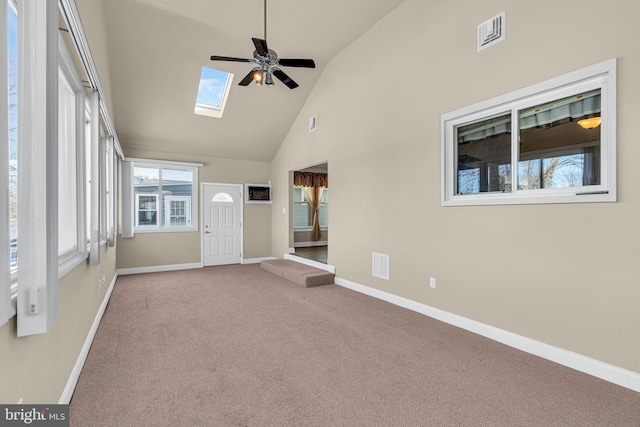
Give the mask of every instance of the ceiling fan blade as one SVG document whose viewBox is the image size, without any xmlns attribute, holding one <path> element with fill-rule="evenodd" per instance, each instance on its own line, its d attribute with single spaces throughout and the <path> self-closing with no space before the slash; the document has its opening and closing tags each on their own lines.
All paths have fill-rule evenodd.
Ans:
<svg viewBox="0 0 640 427">
<path fill-rule="evenodd" d="M 299 85 L 281 70 L 279 69 L 274 69 L 272 72 L 273 75 L 281 81 L 288 87 L 291 89 L 296 89 Z"/>
<path fill-rule="evenodd" d="M 294 67 L 311 68 L 315 68 L 315 62 L 311 59 L 278 59 L 278 63 L 282 66 Z"/>
<path fill-rule="evenodd" d="M 255 70 L 252 70 L 245 76 L 243 80 L 241 80 L 238 84 L 241 86 L 248 86 L 254 79 L 254 72 L 257 70 L 253 69 Z"/>
<path fill-rule="evenodd" d="M 252 38 L 252 40 L 256 49 L 256 51 L 259 55 L 264 57 L 268 56 L 268 49 L 266 40 L 257 38 Z"/>
<path fill-rule="evenodd" d="M 241 62 L 251 62 L 251 60 L 249 59 L 231 57 L 221 56 L 212 55 L 210 59 L 213 61 L 222 61 Z"/>
</svg>

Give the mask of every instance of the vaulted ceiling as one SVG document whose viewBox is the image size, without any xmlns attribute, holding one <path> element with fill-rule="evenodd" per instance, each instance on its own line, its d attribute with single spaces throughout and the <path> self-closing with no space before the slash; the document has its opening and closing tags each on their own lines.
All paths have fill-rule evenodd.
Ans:
<svg viewBox="0 0 640 427">
<path fill-rule="evenodd" d="M 328 62 L 363 33 L 399 5 L 404 0 L 269 0 L 267 6 L 267 40 L 270 48 L 285 58 L 313 58 L 317 69 L 283 68 L 301 86 L 292 90 L 277 80 L 275 87 L 241 86 L 236 85 L 252 68 L 252 63 L 210 62 L 210 55 L 250 58 L 253 53 L 252 37 L 264 38 L 264 0 L 109 0 L 104 2 L 107 23 L 113 114 L 119 139 L 126 155 L 128 149 L 154 150 L 169 159 L 172 153 L 185 153 L 226 158 L 265 161 L 271 160 Z M 234 79 L 222 119 L 199 116 L 193 113 L 202 65 L 233 73 Z M 363 66 L 376 66 L 378 58 Z"/>
</svg>

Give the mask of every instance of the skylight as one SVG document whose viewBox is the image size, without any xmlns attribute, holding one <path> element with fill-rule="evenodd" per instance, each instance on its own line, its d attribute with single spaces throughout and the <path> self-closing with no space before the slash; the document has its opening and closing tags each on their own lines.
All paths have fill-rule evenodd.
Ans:
<svg viewBox="0 0 640 427">
<path fill-rule="evenodd" d="M 202 67 L 201 75 L 196 100 L 194 113 L 200 115 L 211 117 L 221 118 L 226 102 L 233 77 L 233 74 L 207 67 Z"/>
</svg>

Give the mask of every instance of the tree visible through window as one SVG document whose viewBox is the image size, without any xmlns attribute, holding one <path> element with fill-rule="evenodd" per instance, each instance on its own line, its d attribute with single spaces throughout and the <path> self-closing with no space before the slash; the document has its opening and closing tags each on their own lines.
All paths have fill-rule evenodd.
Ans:
<svg viewBox="0 0 640 427">
<path fill-rule="evenodd" d="M 444 205 L 456 205 L 560 202 L 615 201 L 616 168 L 615 155 L 615 121 L 615 60 L 610 60 L 527 88 L 443 115 L 442 119 L 444 164 L 442 201 Z"/>
</svg>

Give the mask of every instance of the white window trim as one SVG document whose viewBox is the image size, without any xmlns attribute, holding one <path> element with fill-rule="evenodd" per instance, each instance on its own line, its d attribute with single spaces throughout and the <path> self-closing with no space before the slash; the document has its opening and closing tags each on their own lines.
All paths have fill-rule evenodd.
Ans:
<svg viewBox="0 0 640 427">
<path fill-rule="evenodd" d="M 192 212 L 191 212 L 193 205 L 191 196 L 175 196 L 164 196 L 164 211 L 169 213 L 165 215 L 163 219 L 165 228 L 170 227 L 169 222 L 170 224 L 171 210 L 171 201 L 184 202 L 185 204 L 185 218 L 192 218 Z"/>
<path fill-rule="evenodd" d="M 198 208 L 196 204 L 198 199 L 198 169 L 204 165 L 201 163 L 196 163 L 172 161 L 166 161 L 136 158 L 125 158 L 126 162 L 130 162 L 131 166 L 131 171 L 129 182 L 124 181 L 125 175 L 123 175 L 123 187 L 130 187 L 131 193 L 131 197 L 125 197 L 125 191 L 122 192 L 122 211 L 123 217 L 131 215 L 132 224 L 132 232 L 130 237 L 133 237 L 134 233 L 160 233 L 183 232 L 189 232 L 198 231 Z M 161 218 L 158 222 L 158 226 L 136 226 L 135 213 L 135 207 L 133 187 L 133 167 L 169 168 L 182 169 L 191 171 L 193 175 L 192 190 L 191 225 L 183 227 L 166 227 L 160 224 L 165 221 Z M 158 209 L 163 208 L 158 201 Z M 125 229 L 123 224 L 123 235 Z"/>
<path fill-rule="evenodd" d="M 616 181 L 616 59 L 614 58 L 510 93 L 451 112 L 441 116 L 441 206 L 447 206 L 518 204 L 617 202 Z M 593 87 L 601 87 L 602 122 L 601 135 L 601 163 L 602 167 L 601 184 L 597 186 L 555 189 L 517 190 L 515 185 L 512 193 L 499 193 L 495 192 L 455 195 L 455 164 L 456 158 L 455 129 L 459 125 L 510 112 L 514 114 L 516 110 L 535 105 L 551 97 L 561 98 Z M 512 132 L 512 164 L 517 165 L 517 143 L 518 132 Z M 512 173 L 517 173 L 515 168 Z"/>
<path fill-rule="evenodd" d="M 4 325 L 12 315 L 11 310 L 11 284 L 10 251 L 10 240 L 9 185 L 9 140 L 7 136 L 9 132 L 8 123 L 9 112 L 8 103 L 4 100 L 8 98 L 8 52 L 7 43 L 0 43 L 0 99 L 3 100 L 0 104 L 0 146 L 0 197 L 6 202 L 0 212 L 0 326 Z M 7 5 L 3 4 L 0 8 L 0 30 L 4 34 L 8 34 L 8 26 Z"/>
<path fill-rule="evenodd" d="M 57 236 L 58 213 L 57 198 L 57 136 L 58 109 L 57 100 L 58 64 L 58 2 L 43 2 L 39 0 L 23 0 L 18 3 L 19 43 L 18 134 L 19 141 L 18 154 L 20 191 L 18 195 L 19 210 L 18 215 L 20 258 L 18 273 L 17 316 L 17 336 L 23 336 L 47 332 L 58 318 L 58 259 Z M 29 294 L 33 287 L 37 289 L 38 314 L 29 314 Z"/>
<path fill-rule="evenodd" d="M 85 95 L 84 88 L 71 56 L 61 36 L 59 36 L 58 45 L 58 56 L 59 70 L 64 74 L 65 78 L 76 94 L 76 186 L 77 245 L 75 249 L 59 255 L 59 267 L 58 278 L 62 278 L 85 260 L 88 256 L 87 247 L 85 243 L 87 239 L 85 223 L 85 190 L 84 145 L 85 132 L 84 128 L 85 114 Z"/>
<path fill-rule="evenodd" d="M 222 118 L 230 90 L 234 74 L 230 73 L 226 73 L 228 74 L 223 93 L 223 96 L 221 100 L 220 107 L 215 106 L 210 104 L 196 102 L 194 109 L 194 114 L 204 116 L 216 118 Z"/>
<path fill-rule="evenodd" d="M 100 98 L 98 90 L 90 93 L 90 119 L 91 123 L 90 132 L 90 150 L 91 175 L 90 214 L 88 220 L 90 225 L 89 245 L 89 257 L 91 266 L 96 266 L 100 264 L 100 245 L 101 241 L 100 226 L 101 202 L 101 192 L 102 188 L 100 176 L 101 172 L 100 154 L 101 150 L 100 138 L 102 130 L 100 124 Z"/>
<path fill-rule="evenodd" d="M 103 204 L 105 208 L 103 213 L 105 220 L 104 238 L 111 248 L 115 245 L 114 235 L 115 237 L 115 220 L 116 216 L 115 195 L 115 188 L 116 184 L 115 177 L 115 158 L 114 139 L 112 135 L 104 139 L 105 161 L 103 165 L 105 169 L 104 173 L 105 181 L 104 203 Z"/>
</svg>

